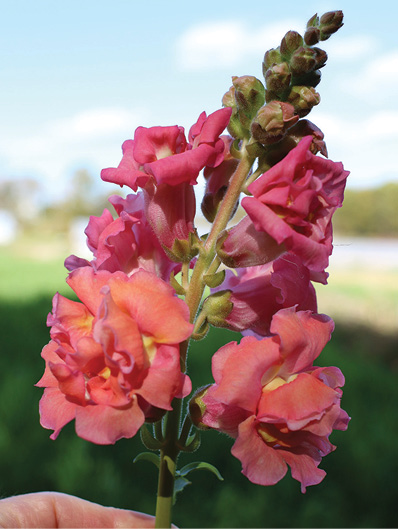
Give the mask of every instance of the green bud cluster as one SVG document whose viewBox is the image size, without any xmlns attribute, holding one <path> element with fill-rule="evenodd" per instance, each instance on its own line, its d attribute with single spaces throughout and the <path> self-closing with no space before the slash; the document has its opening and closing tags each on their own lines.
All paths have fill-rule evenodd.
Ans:
<svg viewBox="0 0 398 529">
<path fill-rule="evenodd" d="M 287 32 L 277 48 L 272 48 L 265 53 L 262 66 L 265 85 L 256 78 L 251 76 L 233 77 L 231 89 L 223 96 L 223 105 L 232 108 L 232 114 L 228 128 L 229 133 L 238 140 L 250 140 L 249 147 L 256 150 L 255 157 L 267 166 L 272 166 L 291 150 L 305 134 L 313 135 L 313 150 L 326 155 L 327 151 L 321 131 L 307 120 L 301 125 L 301 119 L 309 114 L 313 107 L 320 103 L 320 95 L 315 89 L 321 79 L 321 70 L 327 62 L 327 53 L 315 45 L 327 39 L 343 25 L 343 11 L 335 11 L 326 13 L 320 17 L 316 14 L 308 22 L 304 36 L 293 30 Z"/>
<path fill-rule="evenodd" d="M 316 13 L 308 22 L 304 38 L 305 43 L 310 46 L 317 44 L 318 42 L 327 40 L 332 34 L 342 27 L 343 23 L 343 11 L 332 11 L 324 14 L 319 18 Z"/>
<path fill-rule="evenodd" d="M 320 18 L 315 14 L 308 22 L 304 37 L 295 31 L 288 31 L 282 39 L 279 48 L 268 50 L 265 54 L 263 64 L 263 73 L 266 85 L 265 99 L 267 103 L 275 100 L 288 102 L 293 105 L 298 116 L 301 117 L 309 113 L 313 106 L 319 104 L 320 98 L 314 89 L 319 84 L 321 77 L 320 69 L 326 64 L 327 56 L 326 51 L 314 46 L 319 42 L 328 38 L 342 26 L 343 14 L 340 10 L 323 14 Z"/>
</svg>

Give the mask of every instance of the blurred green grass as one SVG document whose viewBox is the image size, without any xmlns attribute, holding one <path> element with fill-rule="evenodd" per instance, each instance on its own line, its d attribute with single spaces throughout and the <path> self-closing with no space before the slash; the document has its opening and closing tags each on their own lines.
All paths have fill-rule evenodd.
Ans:
<svg viewBox="0 0 398 529">
<path fill-rule="evenodd" d="M 320 466 L 329 473 L 320 485 L 308 489 L 305 495 L 301 495 L 299 484 L 288 476 L 275 486 L 267 488 L 252 485 L 240 472 L 240 463 L 230 455 L 232 439 L 214 432 L 203 432 L 201 449 L 192 456 L 181 455 L 181 464 L 194 460 L 205 460 L 217 466 L 226 480 L 221 484 L 214 476 L 201 472 L 192 475 L 192 484 L 180 496 L 175 511 L 174 522 L 181 527 L 396 527 L 398 523 L 396 508 L 398 462 L 397 371 L 397 335 L 390 331 L 386 333 L 363 322 L 337 318 L 334 335 L 319 359 L 319 365 L 337 365 L 346 375 L 346 383 L 342 404 L 352 418 L 347 432 L 334 432 L 330 440 L 337 445 L 337 450 L 325 458 Z M 45 323 L 47 314 L 51 309 L 51 297 L 57 290 L 66 295 L 68 291 L 61 259 L 41 260 L 2 248 L 0 255 L 0 496 L 43 490 L 56 490 L 73 494 L 108 505 L 135 509 L 153 513 L 156 487 L 156 469 L 147 462 L 132 463 L 134 458 L 143 449 L 139 438 L 119 441 L 115 446 L 95 446 L 75 436 L 73 424 L 66 426 L 55 443 L 49 439 L 50 432 L 39 426 L 38 405 L 42 390 L 33 386 L 43 373 L 44 363 L 40 357 L 40 350 L 50 337 Z M 227 341 L 238 340 L 240 335 L 228 331 L 213 329 L 207 339 L 193 344 L 189 352 L 189 373 L 195 386 L 211 382 L 210 361 L 212 354 Z M 351 279 L 356 291 L 349 290 L 351 282 L 346 278 L 338 289 L 336 284 L 324 287 L 325 298 L 320 300 L 320 310 L 328 312 L 323 306 L 336 288 L 360 304 L 379 290 L 379 285 L 361 281 L 358 276 Z"/>
</svg>

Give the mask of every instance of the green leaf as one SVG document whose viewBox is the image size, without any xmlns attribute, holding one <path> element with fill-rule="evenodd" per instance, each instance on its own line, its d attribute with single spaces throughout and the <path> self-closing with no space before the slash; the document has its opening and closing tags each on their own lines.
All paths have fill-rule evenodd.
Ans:
<svg viewBox="0 0 398 529">
<path fill-rule="evenodd" d="M 133 461 L 135 463 L 143 460 L 151 462 L 152 462 L 158 469 L 160 465 L 160 457 L 152 452 L 143 452 L 139 454 L 138 454 Z"/>
<path fill-rule="evenodd" d="M 141 428 L 140 431 L 141 440 L 144 445 L 147 449 L 156 451 L 160 449 L 162 446 L 162 441 L 155 439 L 144 424 Z"/>
<path fill-rule="evenodd" d="M 178 471 L 178 475 L 180 476 L 184 476 L 188 475 L 191 471 L 202 469 L 207 470 L 214 474 L 220 481 L 223 481 L 223 478 L 217 468 L 209 463 L 205 462 L 193 462 L 189 464 L 188 464 Z"/>
<path fill-rule="evenodd" d="M 177 475 L 175 480 L 174 487 L 173 500 L 173 504 L 177 503 L 176 502 L 176 498 L 177 494 L 183 490 L 186 486 L 191 485 L 191 482 L 185 478 L 181 476 Z"/>
</svg>

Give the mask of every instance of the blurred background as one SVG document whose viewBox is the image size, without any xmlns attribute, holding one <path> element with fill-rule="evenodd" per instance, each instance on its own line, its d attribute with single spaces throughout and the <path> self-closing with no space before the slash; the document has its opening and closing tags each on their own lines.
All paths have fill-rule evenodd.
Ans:
<svg viewBox="0 0 398 529">
<path fill-rule="evenodd" d="M 397 527 L 396 513 L 398 458 L 397 382 L 398 362 L 398 171 L 396 167 L 398 54 L 396 37 L 397 3 L 383 0 L 370 4 L 355 0 L 294 2 L 248 2 L 203 0 L 199 3 L 124 0 L 0 1 L 0 350 L 0 497 L 39 490 L 57 490 L 106 504 L 154 513 L 156 470 L 147 462 L 132 462 L 141 449 L 139 439 L 118 441 L 116 448 L 95 446 L 76 437 L 71 423 L 54 443 L 39 425 L 38 404 L 42 391 L 34 386 L 45 368 L 39 352 L 50 337 L 45 323 L 55 291 L 69 296 L 63 260 L 71 253 L 87 256 L 83 231 L 90 215 L 100 215 L 110 195 L 121 190 L 99 179 L 100 168 L 119 165 L 122 141 L 133 137 L 136 126 L 183 125 L 187 131 L 204 109 L 208 114 L 220 107 L 222 95 L 230 88 L 232 75 L 254 75 L 261 79 L 261 63 L 265 50 L 278 46 L 286 30 L 304 31 L 307 20 L 314 14 L 342 8 L 346 25 L 321 46 L 330 55 L 319 87 L 322 103 L 312 111 L 310 119 L 324 131 L 330 158 L 350 169 L 344 207 L 335 214 L 335 248 L 330 263 L 329 285 L 317 287 L 320 312 L 328 313 L 336 322 L 335 334 L 320 358 L 320 365 L 338 365 L 347 377 L 342 406 L 353 417 L 347 432 L 335 432 L 330 439 L 339 447 L 321 463 L 328 474 L 323 483 L 301 495 L 298 483 L 288 477 L 272 488 L 256 487 L 240 474 L 240 463 L 231 456 L 232 439 L 206 431 L 195 459 L 216 464 L 226 480 L 220 484 L 213 475 L 198 472 L 192 476 L 193 484 L 181 494 L 173 521 L 183 527 Z M 195 385 L 211 382 L 210 357 L 223 343 L 240 337 L 228 331 L 212 330 L 206 342 L 195 343 L 190 350 L 190 374 Z"/>
</svg>

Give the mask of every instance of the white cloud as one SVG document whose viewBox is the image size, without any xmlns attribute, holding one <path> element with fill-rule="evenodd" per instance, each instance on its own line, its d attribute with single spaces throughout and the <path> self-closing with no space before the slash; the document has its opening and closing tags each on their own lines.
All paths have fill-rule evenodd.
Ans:
<svg viewBox="0 0 398 529">
<path fill-rule="evenodd" d="M 318 112 L 316 123 L 324 132 L 326 141 L 331 159 L 343 162 L 346 169 L 351 171 L 348 181 L 348 187 L 367 187 L 377 185 L 389 180 L 398 181 L 398 171 L 396 163 L 396 146 L 398 142 L 398 131 L 395 126 L 398 119 L 398 110 L 388 112 L 383 110 L 354 120 L 350 117 L 339 116 Z"/>
<path fill-rule="evenodd" d="M 368 54 L 372 54 L 379 49 L 379 44 L 375 37 L 370 35 L 354 35 L 347 37 L 341 37 L 339 34 L 339 38 L 328 40 L 324 45 L 327 49 L 328 55 L 339 61 L 351 61 L 363 58 Z"/>
<path fill-rule="evenodd" d="M 99 172 L 102 167 L 116 166 L 121 158 L 121 144 L 125 139 L 132 138 L 136 127 L 145 123 L 148 118 L 143 109 L 133 111 L 122 108 L 98 108 L 85 111 L 72 116 L 43 124 L 41 128 L 32 131 L 29 135 L 5 137 L 0 146 L 0 157 L 3 167 L 2 172 L 3 176 L 34 176 L 40 179 L 49 196 L 56 197 L 61 195 L 64 191 L 72 171 L 78 168 L 88 168 Z"/>
<path fill-rule="evenodd" d="M 69 118 L 58 121 L 49 125 L 49 130 L 59 138 L 63 137 L 69 140 L 75 140 L 100 138 L 111 135 L 120 131 L 131 130 L 132 122 L 132 117 L 131 113 L 121 108 L 102 108 L 100 109 L 94 109 L 82 112 Z"/>
<path fill-rule="evenodd" d="M 299 28 L 303 24 L 296 20 L 286 19 L 268 25 L 264 25 L 254 30 L 243 22 L 238 20 L 203 23 L 187 29 L 176 42 L 175 49 L 177 63 L 183 70 L 192 71 L 205 71 L 219 69 L 229 69 L 245 60 L 249 56 L 262 58 L 265 51 L 278 46 L 287 29 Z"/>
<path fill-rule="evenodd" d="M 353 95 L 370 101 L 373 105 L 391 100 L 392 97 L 397 97 L 398 93 L 397 87 L 398 83 L 398 49 L 394 49 L 386 53 L 366 62 L 362 70 L 353 69 L 350 74 L 344 74 L 344 78 L 341 83 L 341 87 L 344 91 Z"/>
</svg>

